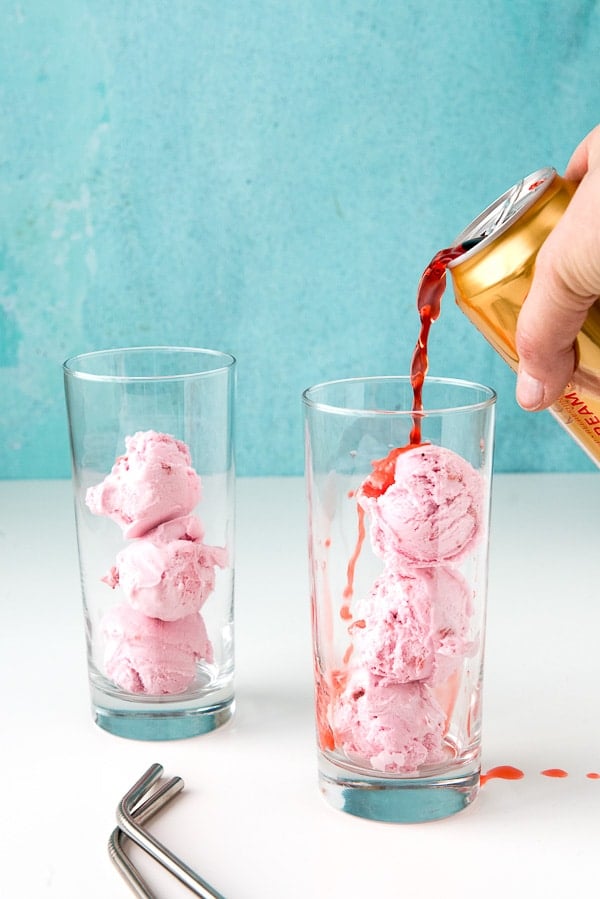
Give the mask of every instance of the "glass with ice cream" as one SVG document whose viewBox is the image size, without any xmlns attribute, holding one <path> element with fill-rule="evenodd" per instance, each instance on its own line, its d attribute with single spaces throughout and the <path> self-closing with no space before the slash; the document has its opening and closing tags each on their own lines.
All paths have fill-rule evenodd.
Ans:
<svg viewBox="0 0 600 899">
<path fill-rule="evenodd" d="M 93 712 L 98 725 L 114 733 L 131 738 L 154 740 L 182 738 L 215 729 L 230 718 L 233 708 L 233 577 L 234 475 L 232 423 L 235 361 L 229 354 L 195 348 L 145 347 L 94 352 L 69 359 L 63 365 L 72 454 L 76 520 Z"/>
<path fill-rule="evenodd" d="M 404 822 L 426 821 L 451 815 L 468 805 L 478 793 L 480 767 L 481 703 L 495 395 L 490 388 L 468 382 L 427 378 L 422 410 L 415 411 L 413 386 L 408 376 L 327 382 L 304 392 L 311 590 L 319 775 L 322 792 L 335 807 L 371 819 Z"/>
</svg>

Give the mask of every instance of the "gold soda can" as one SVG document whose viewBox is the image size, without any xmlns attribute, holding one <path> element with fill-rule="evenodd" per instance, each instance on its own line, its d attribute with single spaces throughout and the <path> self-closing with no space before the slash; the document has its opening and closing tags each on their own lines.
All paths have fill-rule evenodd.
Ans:
<svg viewBox="0 0 600 899">
<path fill-rule="evenodd" d="M 455 241 L 455 246 L 464 245 L 471 248 L 449 264 L 457 305 L 515 372 L 518 366 L 515 338 L 519 310 L 529 290 L 539 249 L 564 212 L 578 185 L 561 178 L 552 167 L 545 167 L 526 177 L 500 197 L 467 226 Z M 576 341 L 577 367 L 567 388 L 550 410 L 600 468 L 600 301 L 596 301 L 591 308 Z"/>
</svg>

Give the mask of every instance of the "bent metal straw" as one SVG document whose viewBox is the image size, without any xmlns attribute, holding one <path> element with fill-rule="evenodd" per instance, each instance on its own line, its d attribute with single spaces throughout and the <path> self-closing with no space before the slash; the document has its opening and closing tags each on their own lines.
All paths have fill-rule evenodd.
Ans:
<svg viewBox="0 0 600 899">
<path fill-rule="evenodd" d="M 108 848 L 111 859 L 136 896 L 142 899 L 154 899 L 154 895 L 125 852 L 123 843 L 126 836 L 120 828 L 116 827 L 110 836 Z M 152 817 L 177 794 L 183 789 L 184 783 L 181 778 L 175 777 L 166 783 L 141 805 L 133 811 L 134 818 L 139 824 L 143 824 Z"/>
<path fill-rule="evenodd" d="M 159 764 L 154 764 L 146 772 L 123 797 L 117 808 L 117 822 L 120 829 L 195 894 L 203 899 L 226 899 L 223 895 L 217 891 L 198 874 L 149 833 L 144 828 L 135 818 L 135 808 L 141 799 L 148 791 L 151 785 L 159 778 L 163 771 L 163 767 Z"/>
</svg>

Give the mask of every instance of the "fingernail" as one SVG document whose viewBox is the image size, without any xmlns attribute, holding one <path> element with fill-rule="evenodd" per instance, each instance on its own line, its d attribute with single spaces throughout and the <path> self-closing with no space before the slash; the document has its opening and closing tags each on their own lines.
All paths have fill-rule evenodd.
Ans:
<svg viewBox="0 0 600 899">
<path fill-rule="evenodd" d="M 544 387 L 543 383 L 530 375 L 525 371 L 520 371 L 518 375 L 517 388 L 517 400 L 521 407 L 527 410 L 535 410 L 542 404 L 544 396 Z"/>
</svg>

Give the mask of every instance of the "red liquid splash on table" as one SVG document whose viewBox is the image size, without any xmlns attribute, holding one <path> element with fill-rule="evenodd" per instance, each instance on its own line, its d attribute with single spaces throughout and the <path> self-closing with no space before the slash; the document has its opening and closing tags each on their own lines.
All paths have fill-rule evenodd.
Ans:
<svg viewBox="0 0 600 899">
<path fill-rule="evenodd" d="M 490 780 L 494 779 L 511 780 L 518 780 L 524 778 L 524 772 L 518 768 L 508 765 L 502 765 L 491 768 L 488 772 L 480 774 L 480 785 L 482 786 Z"/>
<path fill-rule="evenodd" d="M 493 779 L 514 780 L 522 779 L 525 773 L 519 769 L 509 765 L 501 765 L 492 768 L 487 772 L 481 774 L 480 779 L 480 785 L 484 786 L 488 781 Z M 562 768 L 555 767 L 542 770 L 539 772 L 542 776 L 555 779 L 563 779 L 569 776 L 568 772 Z M 600 772 L 592 771 L 585 774 L 585 778 L 592 780 L 600 780 Z"/>
</svg>

